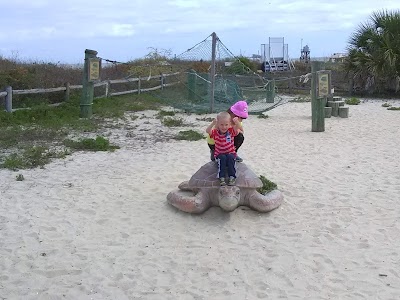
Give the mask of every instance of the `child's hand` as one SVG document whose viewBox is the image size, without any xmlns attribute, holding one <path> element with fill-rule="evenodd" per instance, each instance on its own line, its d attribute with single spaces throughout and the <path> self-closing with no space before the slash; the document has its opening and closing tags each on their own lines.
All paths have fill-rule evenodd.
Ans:
<svg viewBox="0 0 400 300">
<path fill-rule="evenodd" d="M 213 125 L 217 124 L 217 118 L 214 118 L 211 124 Z"/>
<path fill-rule="evenodd" d="M 234 117 L 232 120 L 234 124 L 236 124 L 240 123 L 239 118 L 238 117 Z"/>
</svg>

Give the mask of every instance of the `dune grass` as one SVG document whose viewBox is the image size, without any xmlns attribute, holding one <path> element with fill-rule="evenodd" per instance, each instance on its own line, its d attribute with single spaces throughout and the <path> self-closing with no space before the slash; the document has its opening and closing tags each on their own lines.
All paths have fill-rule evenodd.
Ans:
<svg viewBox="0 0 400 300">
<path fill-rule="evenodd" d="M 66 151 L 57 151 L 48 147 L 50 145 L 62 145 L 68 148 L 70 152 L 82 150 L 91 151 L 107 151 L 116 149 L 116 146 L 110 145 L 106 139 L 100 137 L 93 140 L 87 139 L 76 142 L 64 141 L 67 135 L 72 132 L 77 133 L 95 133 L 106 124 L 105 120 L 111 118 L 123 118 L 125 112 L 134 112 L 146 110 L 157 110 L 161 104 L 158 99 L 146 94 L 140 95 L 130 95 L 108 98 L 95 99 L 92 107 L 93 115 L 91 119 L 83 119 L 79 117 L 80 113 L 79 97 L 75 97 L 59 106 L 50 106 L 42 104 L 25 109 L 17 110 L 11 113 L 0 111 L 0 149 L 4 149 L 0 155 L 0 168 L 16 169 L 31 168 L 45 165 L 53 158 L 65 157 Z"/>
<path fill-rule="evenodd" d="M 200 140 L 205 138 L 204 135 L 196 131 L 192 130 L 187 130 L 185 131 L 180 131 L 175 137 L 176 140 L 182 140 L 195 141 Z"/>
</svg>

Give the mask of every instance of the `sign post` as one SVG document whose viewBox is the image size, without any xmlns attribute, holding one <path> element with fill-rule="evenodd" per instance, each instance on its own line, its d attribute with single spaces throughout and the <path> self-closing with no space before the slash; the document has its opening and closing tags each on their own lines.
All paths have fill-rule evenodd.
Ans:
<svg viewBox="0 0 400 300">
<path fill-rule="evenodd" d="M 325 132 L 325 122 L 324 113 L 325 101 L 325 97 L 321 96 L 325 93 L 325 80 L 319 80 L 319 76 L 320 76 L 319 72 L 321 68 L 321 62 L 316 61 L 312 61 L 311 66 L 312 75 L 311 90 L 311 96 L 312 118 L 312 132 Z M 322 77 L 326 80 L 328 78 Z"/>
<path fill-rule="evenodd" d="M 85 57 L 83 75 L 83 86 L 82 95 L 80 103 L 80 118 L 90 118 L 92 115 L 92 108 L 94 93 L 94 82 L 100 79 L 100 59 L 96 57 L 98 52 L 93 50 L 85 49 Z"/>
</svg>

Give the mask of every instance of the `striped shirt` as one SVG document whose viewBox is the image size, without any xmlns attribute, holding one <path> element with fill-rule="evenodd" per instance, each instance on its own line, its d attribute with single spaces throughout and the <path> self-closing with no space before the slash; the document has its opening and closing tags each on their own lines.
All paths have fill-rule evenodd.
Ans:
<svg viewBox="0 0 400 300">
<path fill-rule="evenodd" d="M 210 136 L 215 142 L 215 148 L 214 157 L 216 157 L 220 154 L 227 154 L 231 153 L 232 155 L 233 153 L 236 158 L 236 153 L 234 145 L 234 137 L 238 134 L 233 128 L 229 128 L 227 132 L 225 134 L 221 134 L 218 129 L 213 128 L 211 132 Z"/>
</svg>

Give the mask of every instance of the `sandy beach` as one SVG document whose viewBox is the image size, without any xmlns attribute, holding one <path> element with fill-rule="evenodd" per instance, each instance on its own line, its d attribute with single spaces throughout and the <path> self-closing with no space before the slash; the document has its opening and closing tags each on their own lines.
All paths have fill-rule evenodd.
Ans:
<svg viewBox="0 0 400 300">
<path fill-rule="evenodd" d="M 113 152 L 77 152 L 63 160 L 57 160 L 41 169 L 13 171 L 0 169 L 0 299 L 214 299 L 400 299 L 400 112 L 386 110 L 380 101 L 366 101 L 357 106 L 350 106 L 349 118 L 325 118 L 325 132 L 311 132 L 311 103 L 291 103 L 280 106 L 268 112 L 269 118 L 263 119 L 253 116 L 244 121 L 245 141 L 239 152 L 245 163 L 259 175 L 263 175 L 277 184 L 285 199 L 280 208 L 262 215 L 243 206 L 228 214 L 215 206 L 201 215 L 193 215 L 178 211 L 166 202 L 166 195 L 210 159 L 206 140 L 196 142 L 165 140 L 174 129 L 166 129 L 153 117 L 156 112 L 146 112 L 123 130 L 110 130 L 109 138 L 122 148 Z M 190 128 L 203 132 L 209 122 L 198 120 L 205 116 L 185 115 L 185 120 L 192 124 Z M 17 174 L 23 174 L 25 181 L 16 181 Z M 387 101 L 400 107 L 400 101 Z M 142 132 L 141 136 L 135 136 L 135 132 Z"/>
</svg>

